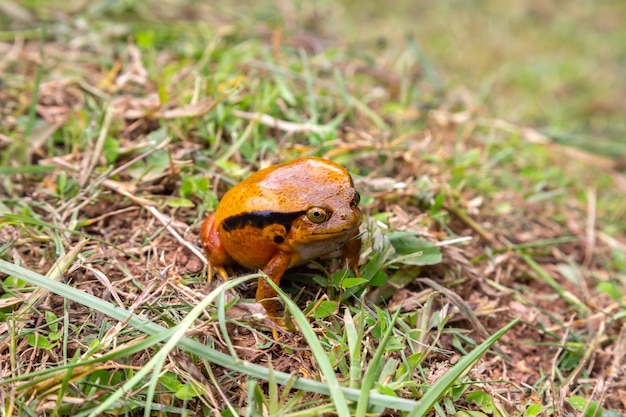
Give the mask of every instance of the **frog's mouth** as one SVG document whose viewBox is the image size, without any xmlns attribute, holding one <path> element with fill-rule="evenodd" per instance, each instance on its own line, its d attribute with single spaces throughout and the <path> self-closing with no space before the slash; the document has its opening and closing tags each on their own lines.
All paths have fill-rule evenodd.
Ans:
<svg viewBox="0 0 626 417">
<path fill-rule="evenodd" d="M 355 226 L 344 227 L 339 229 L 329 230 L 324 230 L 314 231 L 305 235 L 307 239 L 314 240 L 328 240 L 343 237 L 345 237 L 345 242 L 351 239 L 357 235 L 359 230 L 359 225 Z"/>
<path fill-rule="evenodd" d="M 357 237 L 360 229 L 358 227 L 347 227 L 330 231 L 320 231 L 303 235 L 297 241 L 293 242 L 293 246 L 297 251 L 302 261 L 313 259 L 328 254 L 333 253 L 339 249 L 349 241 Z"/>
</svg>

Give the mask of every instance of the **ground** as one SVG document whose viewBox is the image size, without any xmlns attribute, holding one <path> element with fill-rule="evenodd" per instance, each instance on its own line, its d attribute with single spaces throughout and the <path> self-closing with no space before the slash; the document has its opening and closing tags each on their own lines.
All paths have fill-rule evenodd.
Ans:
<svg viewBox="0 0 626 417">
<path fill-rule="evenodd" d="M 65 415 L 91 411 L 118 392 L 122 397 L 106 407 L 108 413 L 142 414 L 148 405 L 173 414 L 284 413 L 305 410 L 342 415 L 336 399 L 311 391 L 279 388 L 271 373 L 252 379 L 244 369 L 249 362 L 314 381 L 328 381 L 322 353 L 342 387 L 363 388 L 370 368 L 380 369 L 372 383 L 379 392 L 410 399 L 422 399 L 429 390 L 442 390 L 433 412 L 460 415 L 467 410 L 493 415 L 567 415 L 576 411 L 589 415 L 599 408 L 607 415 L 626 415 L 625 248 L 623 196 L 626 182 L 617 162 L 553 143 L 536 130 L 495 119 L 468 94 L 434 90 L 417 64 L 401 72 L 339 52 L 330 43 L 319 50 L 287 30 L 265 27 L 254 36 L 238 36 L 237 23 L 226 22 L 209 29 L 194 26 L 194 37 L 174 25 L 159 32 L 155 27 L 83 30 L 71 26 L 73 38 L 52 26 L 50 35 L 2 43 L 0 104 L 2 165 L 0 169 L 0 357 L 0 395 L 6 415 Z M 363 238 L 360 273 L 364 281 L 349 286 L 338 262 L 327 260 L 290 270 L 282 287 L 308 319 L 289 331 L 274 325 L 254 301 L 254 279 L 227 291 L 213 291 L 223 283 L 218 277 L 209 281 L 199 238 L 199 226 L 227 189 L 254 170 L 304 154 L 334 159 L 349 169 L 362 196 Z M 182 332 L 216 352 L 245 360 L 243 368 L 228 367 L 182 345 L 172 345 L 143 329 L 134 321 L 116 319 L 99 305 L 73 298 L 70 287 L 170 330 L 195 314 L 192 307 L 214 299 Z M 436 384 L 485 340 L 515 319 L 520 321 L 450 385 Z M 35 284 L 30 275 L 8 272 L 13 264 L 68 285 L 53 292 Z M 369 410 L 376 415 L 405 415 L 384 402 Z M 144 369 L 156 370 L 128 388 L 121 387 Z M 236 266 L 228 271 L 233 278 L 250 272 Z M 319 342 L 319 351 L 307 333 L 307 327 Z"/>
</svg>

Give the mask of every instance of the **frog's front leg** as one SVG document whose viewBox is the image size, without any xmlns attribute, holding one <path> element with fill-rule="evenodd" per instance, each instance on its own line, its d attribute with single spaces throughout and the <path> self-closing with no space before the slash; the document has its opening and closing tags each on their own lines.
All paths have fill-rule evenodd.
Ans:
<svg viewBox="0 0 626 417">
<path fill-rule="evenodd" d="M 358 264 L 360 255 L 361 247 L 361 240 L 357 237 L 345 243 L 341 249 L 342 260 L 343 259 L 347 261 L 347 266 L 354 271 L 355 275 L 359 277 Z"/>
<path fill-rule="evenodd" d="M 278 287 L 280 284 L 281 278 L 290 265 L 292 255 L 283 251 L 279 251 L 270 259 L 263 269 L 263 271 Z M 259 278 L 257 291 L 256 294 L 256 300 L 262 304 L 266 310 L 269 317 L 273 319 L 277 318 L 276 310 L 277 304 L 276 300 L 274 299 L 277 295 L 276 291 L 270 286 L 264 278 Z"/>
</svg>

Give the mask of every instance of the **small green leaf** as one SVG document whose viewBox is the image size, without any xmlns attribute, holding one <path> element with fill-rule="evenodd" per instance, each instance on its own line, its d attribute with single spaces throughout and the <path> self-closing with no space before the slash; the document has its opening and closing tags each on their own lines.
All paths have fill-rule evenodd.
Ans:
<svg viewBox="0 0 626 417">
<path fill-rule="evenodd" d="M 363 284 L 368 282 L 369 281 L 363 278 L 347 278 L 343 280 L 341 284 L 342 288 L 347 289 Z"/>
<path fill-rule="evenodd" d="M 582 412 L 585 408 L 588 402 L 584 397 L 580 396 L 574 396 L 566 398 L 566 400 L 572 407 L 578 411 Z"/>
<path fill-rule="evenodd" d="M 344 279 L 348 276 L 350 272 L 348 269 L 344 268 L 337 271 L 332 275 L 330 282 L 332 283 L 333 287 L 337 288 L 341 286 Z"/>
<path fill-rule="evenodd" d="M 371 287 L 372 286 L 381 286 L 385 284 L 389 281 L 389 277 L 385 271 L 382 269 L 375 273 L 370 282 Z"/>
<path fill-rule="evenodd" d="M 163 150 L 159 150 L 147 156 L 145 160 L 147 162 L 147 166 L 153 171 L 160 172 L 164 171 L 170 168 L 170 160 L 171 156 L 167 151 Z"/>
<path fill-rule="evenodd" d="M 45 314 L 46 323 L 47 323 L 49 328 L 54 332 L 58 331 L 58 318 L 54 312 L 50 311 L 46 311 Z"/>
<path fill-rule="evenodd" d="M 104 142 L 102 153 L 104 156 L 107 164 L 112 164 L 118 159 L 119 155 L 119 147 L 120 149 L 119 141 L 116 139 L 111 137 L 107 137 Z"/>
<path fill-rule="evenodd" d="M 181 384 L 178 389 L 175 393 L 176 398 L 183 400 L 190 400 L 202 394 L 202 389 L 191 381 L 185 384 Z"/>
<path fill-rule="evenodd" d="M 39 335 L 33 333 L 29 334 L 27 339 L 30 346 L 38 348 L 43 349 L 49 350 L 51 346 L 50 345 L 49 340 L 45 337 L 39 334 Z"/>
<path fill-rule="evenodd" d="M 389 218 L 393 216 L 393 213 L 389 212 L 381 212 L 377 213 L 374 213 L 370 216 L 375 220 L 384 223 L 386 223 Z M 364 199 L 366 197 L 362 197 L 362 201 L 363 205 L 367 205 Z"/>
<path fill-rule="evenodd" d="M 450 399 L 455 402 L 459 400 L 465 393 L 470 387 L 470 385 L 464 384 L 460 384 L 462 385 L 453 386 L 451 389 L 451 397 Z"/>
<path fill-rule="evenodd" d="M 186 207 L 190 208 L 195 206 L 193 202 L 187 199 L 183 198 L 172 198 L 168 199 L 167 204 L 170 207 Z"/>
<path fill-rule="evenodd" d="M 468 401 L 473 401 L 477 406 L 481 408 L 481 410 L 489 414 L 493 413 L 494 406 L 492 398 L 485 392 L 478 390 L 479 391 L 474 391 L 470 393 L 466 397 Z"/>
<path fill-rule="evenodd" d="M 327 287 L 331 285 L 331 283 L 327 277 L 325 276 L 319 275 L 315 275 L 315 276 L 311 278 L 313 282 L 322 287 Z"/>
<path fill-rule="evenodd" d="M 618 286 L 613 282 L 602 282 L 597 285 L 597 290 L 605 293 L 611 297 L 614 301 L 619 302 L 624 295 Z"/>
<path fill-rule="evenodd" d="M 171 372 L 167 372 L 158 378 L 160 383 L 171 392 L 175 392 L 179 390 L 180 386 L 183 385 L 177 378 L 176 374 Z"/>
<path fill-rule="evenodd" d="M 595 401 L 591 401 L 583 417 L 602 417 L 603 415 L 603 409 L 599 403 Z"/>
<path fill-rule="evenodd" d="M 430 242 L 419 238 L 417 234 L 410 232 L 390 232 L 388 237 L 396 252 L 397 256 L 393 259 L 392 263 L 399 263 L 409 265 L 432 265 L 441 263 L 442 257 L 440 249 Z"/>
<path fill-rule="evenodd" d="M 393 231 L 388 233 L 387 237 L 397 253 L 401 255 L 411 254 L 424 248 L 424 247 L 433 246 L 428 242 L 420 238 L 416 233 L 403 231 L 395 232 Z"/>
<path fill-rule="evenodd" d="M 155 34 L 154 30 L 139 30 L 134 35 L 136 44 L 143 49 L 153 48 L 155 43 Z"/>
<path fill-rule="evenodd" d="M 18 289 L 22 289 L 26 287 L 26 281 L 20 279 L 12 275 L 10 275 L 5 279 L 4 284 L 8 287 Z"/>
<path fill-rule="evenodd" d="M 376 386 L 377 391 L 383 394 L 391 396 L 397 397 L 397 393 L 391 387 L 377 383 Z"/>
<path fill-rule="evenodd" d="M 574 409 L 580 412 L 586 410 L 583 417 L 601 417 L 603 413 L 601 406 L 595 401 L 589 401 L 585 398 L 581 396 L 573 396 L 565 399 Z"/>
<path fill-rule="evenodd" d="M 181 174 L 181 181 L 182 179 L 181 185 L 179 189 L 179 193 L 182 198 L 188 198 L 192 196 L 196 190 L 196 177 L 192 176 Z"/>
<path fill-rule="evenodd" d="M 208 208 L 211 209 L 217 204 L 217 198 L 212 190 L 209 189 L 210 182 L 207 176 L 195 175 L 191 176 L 189 175 L 181 174 L 182 181 L 179 193 L 182 198 L 188 199 L 194 196 L 204 201 L 205 206 L 208 201 Z"/>
<path fill-rule="evenodd" d="M 543 410 L 543 408 L 542 404 L 533 404 L 529 406 L 528 406 L 524 413 L 524 417 L 535 417 L 539 415 L 540 415 Z"/>
<path fill-rule="evenodd" d="M 512 205 L 508 202 L 502 202 L 504 203 L 497 204 L 495 208 L 496 213 L 501 214 L 509 214 L 512 210 Z"/>
<path fill-rule="evenodd" d="M 167 132 L 166 128 L 162 127 L 148 134 L 148 139 L 152 144 L 157 145 L 162 143 L 167 137 Z"/>
<path fill-rule="evenodd" d="M 239 414 L 236 416 L 232 413 L 231 409 L 227 408 L 229 409 L 225 409 L 221 414 L 221 417 L 236 417 L 240 415 Z"/>
<path fill-rule="evenodd" d="M 314 318 L 324 318 L 330 316 L 336 312 L 338 307 L 338 303 L 333 301 L 323 300 L 317 307 L 314 312 Z"/>
<path fill-rule="evenodd" d="M 444 203 L 445 203 L 445 195 L 443 194 L 439 194 L 434 198 L 434 202 L 430 208 L 431 213 L 435 213 L 436 212 L 442 208 Z"/>
<path fill-rule="evenodd" d="M 54 331 L 56 332 L 51 332 L 48 334 L 48 338 L 52 341 L 56 341 L 62 338 L 63 336 L 63 332 L 61 331 Z"/>
<path fill-rule="evenodd" d="M 423 356 L 423 352 L 418 352 L 409 356 L 406 361 L 409 367 L 411 372 L 413 372 L 419 364 Z"/>
</svg>

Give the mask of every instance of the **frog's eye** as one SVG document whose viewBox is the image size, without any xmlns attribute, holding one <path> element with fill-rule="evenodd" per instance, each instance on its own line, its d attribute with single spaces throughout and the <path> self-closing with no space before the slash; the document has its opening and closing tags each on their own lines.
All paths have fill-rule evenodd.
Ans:
<svg viewBox="0 0 626 417">
<path fill-rule="evenodd" d="M 355 194 L 354 198 L 351 203 L 351 206 L 354 207 L 358 206 L 359 203 L 361 198 L 359 193 L 357 192 L 355 192 Z"/>
<path fill-rule="evenodd" d="M 329 218 L 330 214 L 325 209 L 318 207 L 314 207 L 307 210 L 306 215 L 309 220 L 314 223 L 321 223 L 325 221 Z"/>
</svg>

